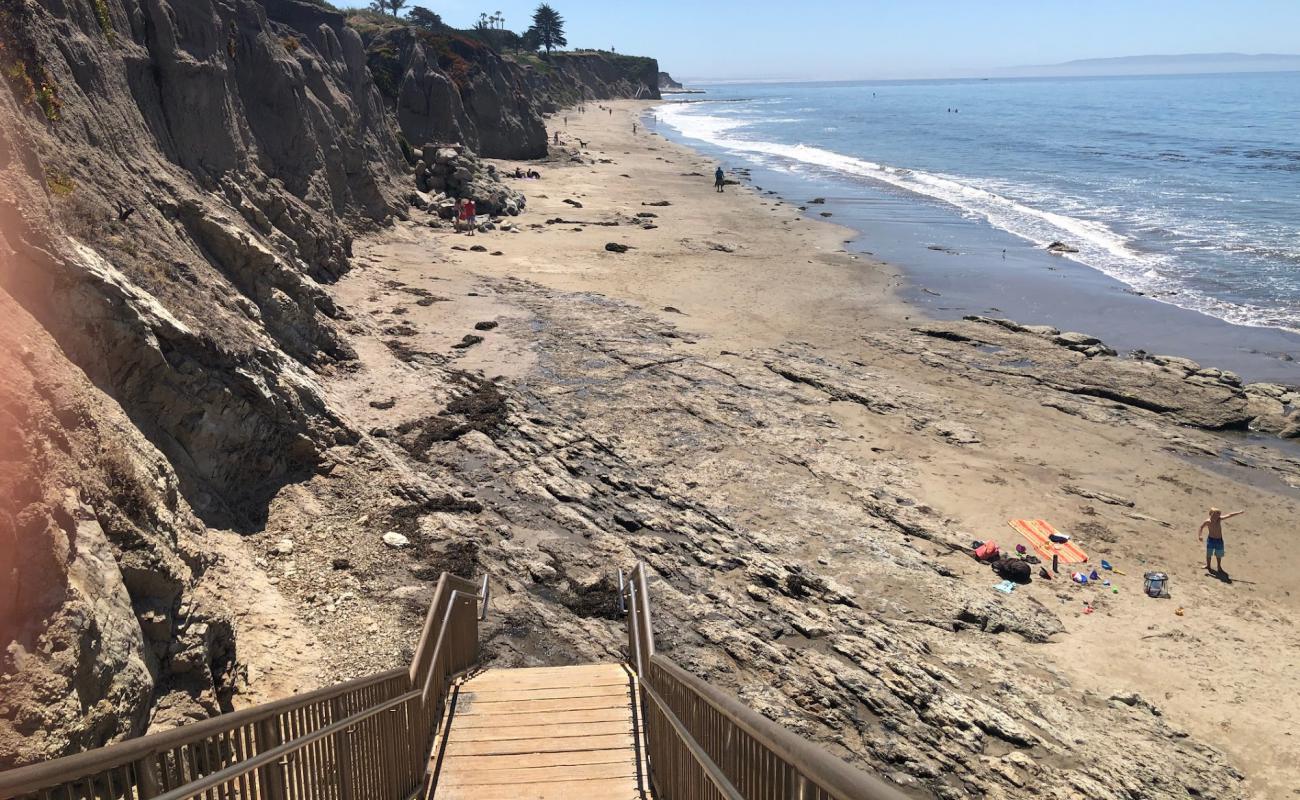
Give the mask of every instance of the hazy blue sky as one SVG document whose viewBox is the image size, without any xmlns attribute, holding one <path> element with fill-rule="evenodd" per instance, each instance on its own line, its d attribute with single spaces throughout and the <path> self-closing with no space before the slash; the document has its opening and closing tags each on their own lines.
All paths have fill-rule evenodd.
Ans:
<svg viewBox="0 0 1300 800">
<path fill-rule="evenodd" d="M 821 0 L 793 2 L 706 0 L 651 0 L 642 3 L 611 0 L 551 0 L 551 4 L 564 16 L 570 46 L 603 48 L 658 57 L 662 67 L 681 79 L 837 79 L 966 76 L 1011 66 L 1053 63 L 1082 58 L 1223 51 L 1300 53 L 1300 0 L 856 0 Z M 507 28 L 524 29 L 537 0 L 417 0 L 457 27 L 469 27 L 481 11 L 505 13 Z M 366 5 L 362 0 L 345 0 L 345 5 Z"/>
</svg>

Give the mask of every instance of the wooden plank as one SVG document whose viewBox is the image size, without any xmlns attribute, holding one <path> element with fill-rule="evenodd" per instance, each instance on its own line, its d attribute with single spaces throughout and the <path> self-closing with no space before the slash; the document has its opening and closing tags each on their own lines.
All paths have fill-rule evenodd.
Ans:
<svg viewBox="0 0 1300 800">
<path fill-rule="evenodd" d="M 556 783 L 515 785 L 510 784 L 455 786 L 439 790 L 436 796 L 437 800 L 638 800 L 639 796 L 635 781 L 623 778 L 554 782 Z"/>
<path fill-rule="evenodd" d="M 462 714 L 458 711 L 454 719 L 453 724 L 457 731 L 469 728 L 479 728 L 503 725 L 508 726 L 608 722 L 624 720 L 630 722 L 632 717 L 628 702 L 617 705 L 593 709 L 557 710 L 537 713 L 517 712 L 518 704 L 509 704 L 509 708 L 501 708 L 500 713 L 482 714 Z"/>
<path fill-rule="evenodd" d="M 582 680 L 592 677 L 602 677 L 614 675 L 627 679 L 627 674 L 621 666 L 613 664 L 602 664 L 569 667 L 539 668 L 489 669 L 470 678 L 465 682 L 470 684 L 503 680 L 531 680 L 564 676 Z"/>
<path fill-rule="evenodd" d="M 626 748 L 633 748 L 633 738 L 630 732 L 626 733 L 583 737 L 569 737 L 549 739 L 515 739 L 496 741 L 476 741 L 468 742 L 460 741 L 453 735 L 448 739 L 445 751 L 447 758 L 463 755 L 498 755 Z"/>
<path fill-rule="evenodd" d="M 626 698 L 628 694 L 628 687 L 625 683 L 620 685 L 606 686 L 574 686 L 570 687 L 515 690 L 500 689 L 485 691 L 468 691 L 465 687 L 460 690 L 458 701 L 465 699 L 470 702 L 509 702 L 525 700 L 620 696 Z"/>
<path fill-rule="evenodd" d="M 608 708 L 629 708 L 630 701 L 625 692 L 623 695 L 609 695 L 590 697 L 540 699 L 530 700 L 515 700 L 495 702 L 477 701 L 462 696 L 458 701 L 455 712 L 458 718 L 464 715 L 492 715 L 518 713 L 539 713 L 570 710 L 575 711 Z"/>
<path fill-rule="evenodd" d="M 526 667 L 491 667 L 475 675 L 472 679 L 487 675 L 507 673 L 534 674 L 539 674 L 551 672 L 568 672 L 575 673 L 613 670 L 623 672 L 622 664 L 614 662 L 569 665 Z"/>
<path fill-rule="evenodd" d="M 439 787 L 478 785 L 547 783 L 582 780 L 621 778 L 636 779 L 636 766 L 633 759 L 626 759 L 616 762 L 574 765 L 514 768 L 485 771 L 470 769 L 445 770 L 439 777 Z"/>
<path fill-rule="evenodd" d="M 631 718 L 609 722 L 585 723 L 563 723 L 517 726 L 500 726 L 460 729 L 453 723 L 449 741 L 461 742 L 480 741 L 492 741 L 512 739 L 533 739 L 582 738 L 631 732 L 633 728 Z"/>
<path fill-rule="evenodd" d="M 494 676 L 490 679 L 474 679 L 465 683 L 461 692 L 485 692 L 505 690 L 523 690 L 585 686 L 620 686 L 627 687 L 629 683 L 628 677 L 621 672 L 615 673 L 591 673 L 582 675 L 558 674 L 527 676 L 504 675 Z"/>
<path fill-rule="evenodd" d="M 630 750 L 620 747 L 609 749 L 598 749 L 541 753 L 530 753 L 499 755 L 462 755 L 446 758 L 442 768 L 443 772 L 450 770 L 488 771 L 519 768 L 599 764 L 625 762 L 632 758 Z"/>
</svg>

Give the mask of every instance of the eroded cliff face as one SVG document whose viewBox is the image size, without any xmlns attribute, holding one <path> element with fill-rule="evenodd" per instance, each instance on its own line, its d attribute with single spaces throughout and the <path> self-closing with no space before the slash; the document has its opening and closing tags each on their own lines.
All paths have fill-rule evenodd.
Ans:
<svg viewBox="0 0 1300 800">
<path fill-rule="evenodd" d="M 203 584 L 212 553 L 202 542 L 206 526 L 256 528 L 274 490 L 313 469 L 324 449 L 355 436 L 326 406 L 315 376 L 355 357 L 335 329 L 345 316 L 319 287 L 348 269 L 352 229 L 381 224 L 403 208 L 398 197 L 407 174 L 392 121 L 365 65 L 364 47 L 341 15 L 294 2 L 122 0 L 5 0 L 0 6 L 0 58 L 9 87 L 0 93 L 0 452 L 3 508 L 0 512 L 0 681 L 0 767 L 65 753 L 229 707 L 237 654 L 232 626 Z"/>
<path fill-rule="evenodd" d="M 370 34 L 367 43 L 371 69 L 395 113 L 403 135 L 411 145 L 462 143 L 485 157 L 519 159 L 545 157 L 548 137 L 541 116 L 583 101 L 619 98 L 658 98 L 658 68 L 655 59 L 592 52 L 556 53 L 544 59 L 501 56 L 480 43 L 452 34 L 432 34 L 408 27 L 396 27 Z"/>
</svg>

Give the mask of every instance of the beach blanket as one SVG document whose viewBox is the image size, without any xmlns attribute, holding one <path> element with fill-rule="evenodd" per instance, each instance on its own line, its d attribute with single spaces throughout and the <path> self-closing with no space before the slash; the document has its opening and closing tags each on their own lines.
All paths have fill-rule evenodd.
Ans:
<svg viewBox="0 0 1300 800">
<path fill-rule="evenodd" d="M 1009 521 L 1009 525 L 1026 539 L 1037 554 L 1045 563 L 1050 563 L 1053 555 L 1057 556 L 1060 563 L 1069 564 L 1088 562 L 1088 556 L 1079 546 L 1072 541 L 1061 543 L 1051 541 L 1050 536 L 1061 535 L 1049 522 L 1039 519 L 1014 519 Z"/>
</svg>

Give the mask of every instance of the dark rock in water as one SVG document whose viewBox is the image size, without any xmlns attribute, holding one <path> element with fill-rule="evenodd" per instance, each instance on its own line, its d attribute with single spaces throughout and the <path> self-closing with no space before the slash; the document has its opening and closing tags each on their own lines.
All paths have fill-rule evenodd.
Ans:
<svg viewBox="0 0 1300 800">
<path fill-rule="evenodd" d="M 631 249 L 628 245 L 612 242 L 605 244 L 605 250 L 610 252 L 619 253 L 624 253 Z"/>
<path fill-rule="evenodd" d="M 1050 252 L 1057 253 L 1079 253 L 1078 249 L 1059 241 L 1054 241 L 1045 248 Z"/>
<path fill-rule="evenodd" d="M 818 205 L 826 203 L 825 198 L 818 197 L 811 200 L 807 201 L 809 205 Z"/>
<path fill-rule="evenodd" d="M 486 321 L 480 321 L 474 325 L 474 329 L 480 331 L 486 331 L 494 329 L 498 327 L 499 323 L 493 320 Z"/>
<path fill-rule="evenodd" d="M 820 212 L 820 216 L 824 217 L 828 217 L 832 216 L 832 212 L 827 212 L 823 211 L 825 212 Z"/>
<path fill-rule="evenodd" d="M 451 346 L 455 349 L 465 349 L 478 344 L 484 341 L 484 337 L 472 334 L 468 334 L 458 343 Z"/>
</svg>

